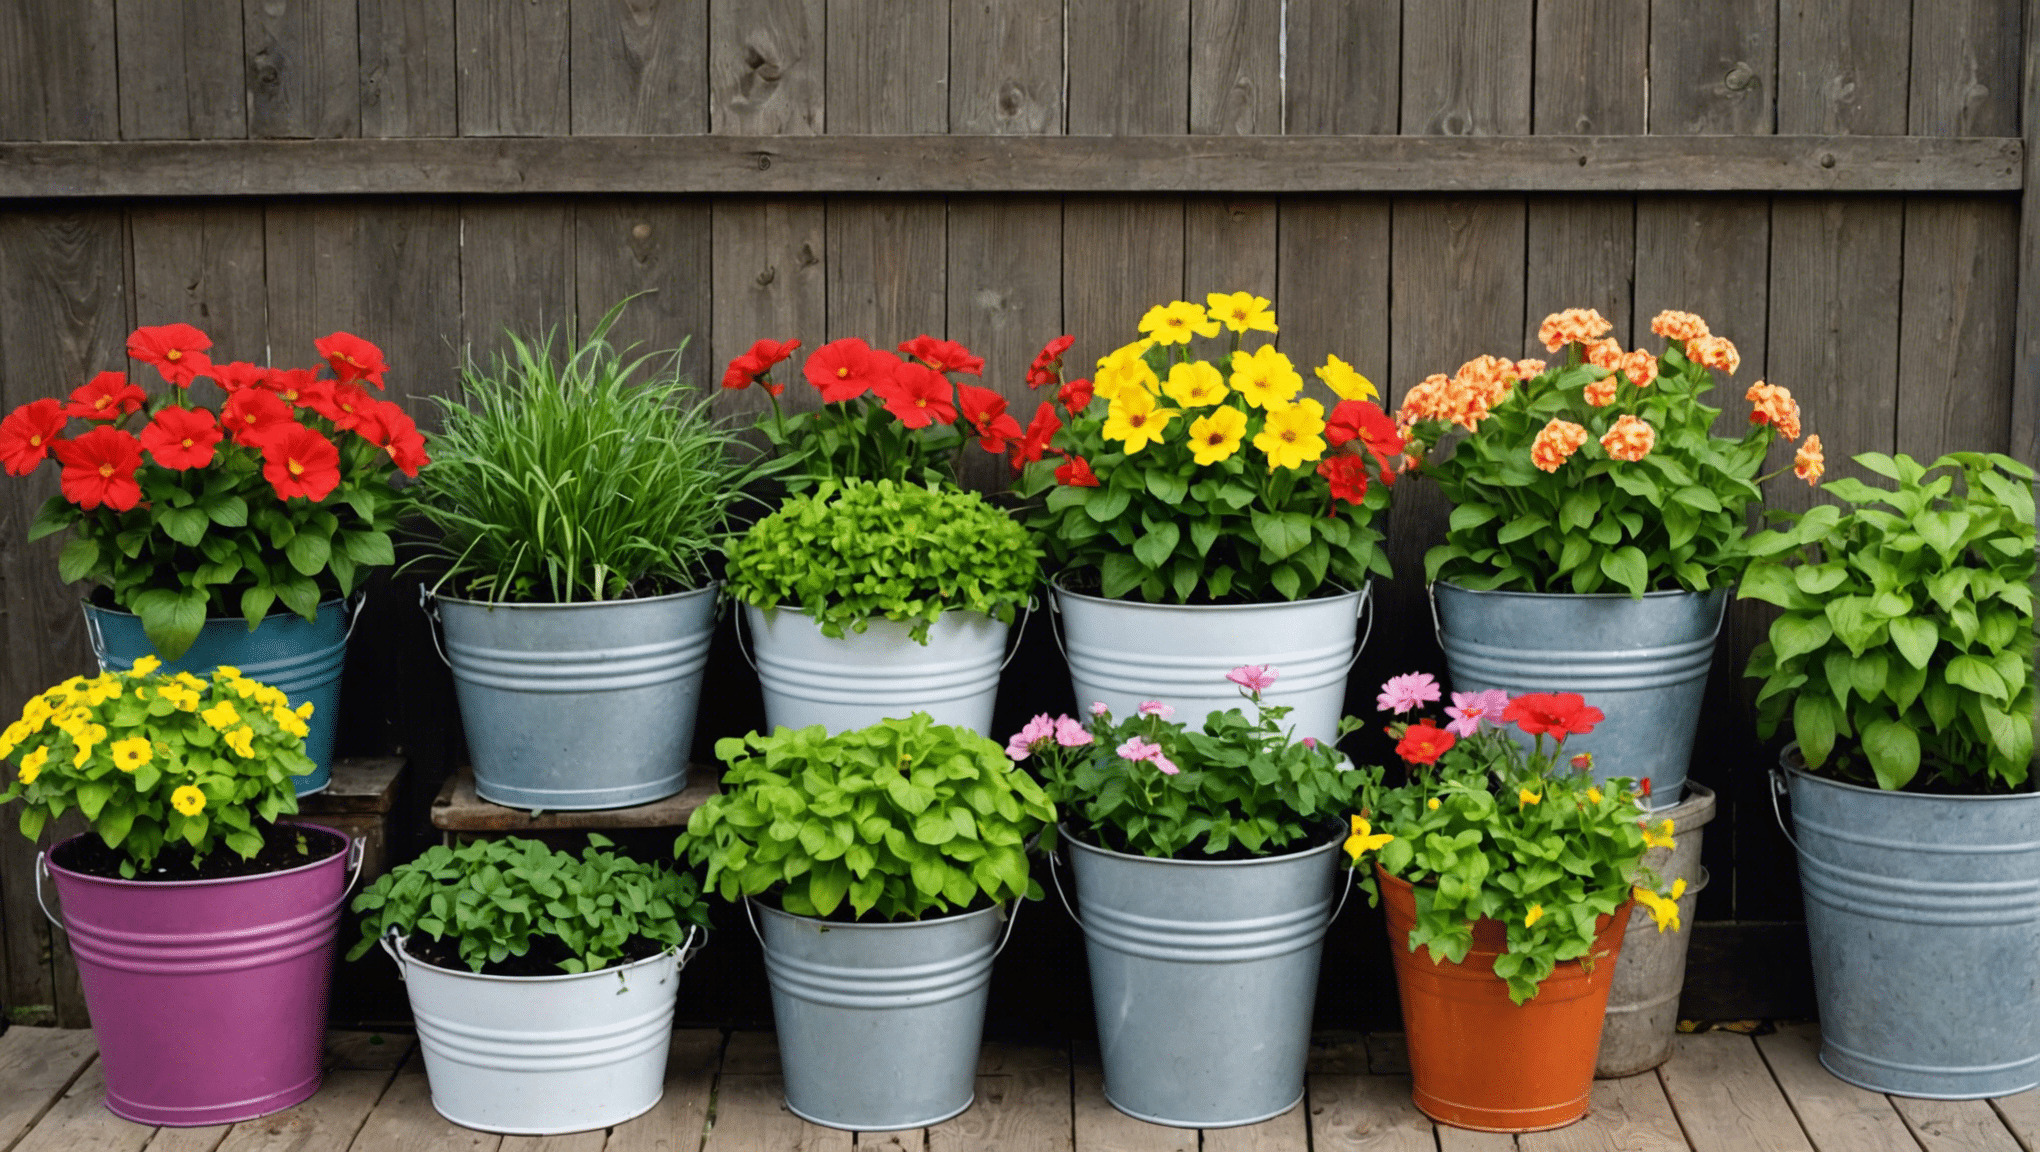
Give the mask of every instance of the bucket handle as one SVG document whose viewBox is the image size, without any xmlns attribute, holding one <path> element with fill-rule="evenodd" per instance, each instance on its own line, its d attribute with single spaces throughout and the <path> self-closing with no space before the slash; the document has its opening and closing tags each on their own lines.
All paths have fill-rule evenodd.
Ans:
<svg viewBox="0 0 2040 1152">
<path fill-rule="evenodd" d="M 734 630 L 740 653 L 748 666 L 756 673 L 758 671 L 757 664 L 745 641 L 744 630 L 744 622 L 747 615 L 743 602 L 736 602 L 732 613 Z"/>
<path fill-rule="evenodd" d="M 61 930 L 67 930 L 61 920 L 50 911 L 44 897 L 44 881 L 48 876 L 47 852 L 39 850 L 36 857 L 35 874 L 35 884 L 38 906 L 52 925 Z"/>
<path fill-rule="evenodd" d="M 347 631 L 343 639 L 343 645 L 349 642 L 363 612 L 368 598 L 368 590 L 364 588 L 357 592 L 349 609 L 349 621 Z"/>
<path fill-rule="evenodd" d="M 1059 652 L 1067 664 L 1068 654 L 1059 625 L 1060 609 L 1059 601 L 1052 591 L 1047 598 L 1047 603 L 1052 632 Z"/>
<path fill-rule="evenodd" d="M 436 652 L 444 664 L 450 669 L 452 665 L 441 643 L 439 632 L 441 624 L 441 619 L 436 600 L 429 587 L 421 583 L 419 587 L 419 606 L 428 619 L 428 629 Z"/>
<path fill-rule="evenodd" d="M 1427 600 L 1433 620 L 1434 628 L 1434 636 L 1442 649 L 1443 646 L 1442 631 L 1442 622 L 1439 614 L 1435 592 L 1435 582 L 1427 581 L 1425 585 Z"/>
<path fill-rule="evenodd" d="M 396 964 L 400 982 L 406 981 L 406 961 L 398 944 L 400 937 L 398 928 L 392 926 L 377 942 Z"/>
<path fill-rule="evenodd" d="M 1051 850 L 1047 854 L 1053 885 L 1060 901 L 1071 918 L 1081 926 L 1082 920 L 1075 911 L 1061 883 L 1058 866 L 1059 850 Z"/>
<path fill-rule="evenodd" d="M 1776 820 L 1781 832 L 1797 852 L 1800 848 L 1783 818 L 1779 802 L 1779 796 L 1788 794 L 1787 783 L 1783 774 L 1778 769 L 1774 768 L 1769 771 L 1770 783 L 1770 798 Z"/>
<path fill-rule="evenodd" d="M 350 837 L 348 856 L 349 878 L 341 898 L 341 903 L 343 910 L 347 901 L 360 877 L 364 865 L 366 841 L 359 837 Z"/>
<path fill-rule="evenodd" d="M 106 646 L 101 628 L 95 614 L 89 611 L 82 613 L 85 619 L 88 638 L 95 659 L 102 673 L 107 672 L 106 659 Z"/>
<path fill-rule="evenodd" d="M 1377 615 L 1372 604 L 1372 585 L 1371 580 L 1362 592 L 1361 601 L 1356 611 L 1356 615 L 1365 613 L 1366 625 L 1356 643 L 1351 657 L 1346 668 L 1346 674 L 1350 675 L 1371 636 L 1371 631 Z"/>
<path fill-rule="evenodd" d="M 1020 901 L 1015 899 L 1002 908 L 1002 915 L 1006 921 L 1005 930 L 993 955 L 994 960 L 1000 955 L 1010 940 L 1017 918 Z M 752 910 L 753 900 L 747 895 L 744 901 L 747 918 L 761 947 L 765 947 L 763 936 Z"/>
<path fill-rule="evenodd" d="M 1014 632 L 1008 652 L 1002 661 L 999 670 L 1003 673 L 1019 651 L 1028 621 L 1035 607 L 1031 596 L 1028 603 L 1022 608 L 1018 625 Z"/>
</svg>

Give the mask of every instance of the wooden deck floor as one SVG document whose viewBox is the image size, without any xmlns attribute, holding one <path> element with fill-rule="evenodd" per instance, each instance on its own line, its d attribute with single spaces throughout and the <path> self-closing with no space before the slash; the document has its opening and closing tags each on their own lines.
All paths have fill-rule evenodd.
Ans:
<svg viewBox="0 0 2040 1152">
<path fill-rule="evenodd" d="M 1676 1057 L 1656 1073 L 1596 1084 L 1593 1114 L 1570 1129 L 1513 1138 L 1435 1127 L 1410 1106 L 1399 1037 L 1375 1036 L 1324 1045 L 1315 1055 L 1306 1104 L 1281 1118 L 1249 1128 L 1192 1132 L 1145 1125 L 1116 1113 L 1103 1101 L 1096 1062 L 1055 1048 L 991 1045 L 983 1055 L 976 1106 L 957 1119 L 922 1132 L 858 1136 L 807 1125 L 781 1108 L 776 1053 L 770 1033 L 681 1032 L 676 1037 L 665 1098 L 652 1113 L 615 1129 L 550 1138 L 498 1137 L 455 1127 L 433 1113 L 421 1062 L 409 1037 L 338 1033 L 329 1042 L 330 1071 L 321 1093 L 296 1109 L 230 1127 L 158 1130 L 116 1119 L 101 1105 L 102 1080 L 89 1032 L 16 1027 L 0 1039 L 0 1152 L 639 1152 L 850 1152 L 854 1149 L 1007 1150 L 1018 1152 L 1476 1152 L 1514 1148 L 1530 1152 L 1776 1152 L 2035 1152 L 2040 1146 L 2040 1091 L 2000 1100 L 1953 1103 L 1891 1098 L 1850 1087 L 1827 1075 L 1814 1059 L 1818 1031 L 1806 1024 L 1756 1038 L 1725 1032 L 1681 1036 Z"/>
</svg>

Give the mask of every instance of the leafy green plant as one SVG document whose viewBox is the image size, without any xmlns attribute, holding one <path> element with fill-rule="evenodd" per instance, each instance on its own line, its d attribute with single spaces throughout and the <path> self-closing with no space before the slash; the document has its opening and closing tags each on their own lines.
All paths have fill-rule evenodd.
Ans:
<svg viewBox="0 0 2040 1152">
<path fill-rule="evenodd" d="M 1025 841 L 1056 818 L 1054 807 L 1038 784 L 1008 761 L 994 742 L 963 728 L 935 724 L 924 712 L 832 736 L 821 726 L 720 740 L 715 752 L 727 765 L 719 793 L 694 813 L 674 849 L 693 863 L 708 863 L 707 884 L 729 900 L 775 892 L 781 908 L 795 915 L 828 917 L 846 905 L 856 919 L 901 920 L 1019 898 L 1040 899 L 1041 889 L 1029 874 Z"/>
<path fill-rule="evenodd" d="M 397 866 L 354 900 L 353 909 L 362 913 L 362 937 L 347 954 L 356 960 L 389 932 L 456 940 L 461 959 L 474 971 L 529 952 L 535 939 L 549 938 L 563 944 L 572 954 L 557 965 L 568 973 L 595 971 L 626 961 L 626 947 L 638 939 L 677 948 L 686 937 L 689 925 L 708 927 L 707 911 L 695 877 L 605 851 L 613 842 L 592 833 L 579 858 L 532 840 L 515 837 L 479 840 L 455 848 L 437 844 L 411 862 Z"/>
<path fill-rule="evenodd" d="M 447 580 L 464 595 L 498 601 L 567 603 L 656 594 L 699 586 L 724 539 L 728 518 L 746 480 L 735 438 L 712 419 L 707 402 L 678 370 L 680 351 L 628 359 L 605 339 L 624 305 L 617 304 L 582 343 L 558 357 L 551 332 L 530 342 L 509 332 L 509 348 L 484 367 L 469 361 L 460 398 L 437 398 L 444 410 L 444 429 L 431 440 L 435 461 L 420 472 L 409 503 L 434 529 L 428 553 L 447 564 Z"/>
<path fill-rule="evenodd" d="M 1154 857 L 1177 858 L 1228 853 L 1257 856 L 1322 844 L 1349 810 L 1361 777 L 1347 769 L 1336 747 L 1308 738 L 1296 741 L 1281 725 L 1291 708 L 1263 705 L 1260 692 L 1277 678 L 1276 669 L 1253 666 L 1235 669 L 1230 676 L 1258 711 L 1252 722 L 1237 708 L 1209 713 L 1199 731 L 1172 720 L 1174 708 L 1156 703 L 1142 705 L 1133 716 L 1119 719 L 1096 707 L 1088 726 L 1068 717 L 1037 716 L 1008 742 L 1008 756 L 1036 760 L 1048 791 L 1074 830 L 1112 850 Z"/>
<path fill-rule="evenodd" d="M 1759 731 L 1768 738 L 1788 717 L 1807 766 L 1848 779 L 1872 776 L 1877 786 L 1891 791 L 1917 784 L 1962 792 L 1990 792 L 2030 788 L 2033 755 L 2035 514 L 2031 469 L 2004 455 L 1957 452 L 1924 466 L 1906 455 L 1858 454 L 1856 463 L 1895 482 L 1887 489 L 1844 478 L 1827 484 L 1827 492 L 1852 508 L 1822 504 L 1802 514 L 1775 514 L 1790 525 L 1754 536 L 1740 595 L 1784 608 L 1745 672 L 1764 681 L 1758 695 Z"/>
<path fill-rule="evenodd" d="M 280 690 L 246 679 L 231 665 L 217 668 L 208 682 L 189 673 L 161 674 L 155 657 L 144 656 L 130 672 L 72 678 L 29 700 L 19 719 L 0 732 L 0 759 L 14 758 L 18 775 L 0 795 L 0 804 L 21 799 L 20 831 L 31 840 L 39 837 L 48 820 L 76 808 L 107 847 L 123 852 L 120 874 L 129 879 L 152 869 L 166 846 L 181 842 L 200 861 L 219 844 L 247 860 L 264 848 L 264 828 L 278 816 L 298 812 L 292 777 L 310 774 L 315 766 L 302 749 L 310 703 L 293 710 Z"/>
<path fill-rule="evenodd" d="M 825 636 L 842 637 L 845 628 L 862 633 L 873 618 L 913 622 L 912 637 L 925 644 L 929 626 L 947 610 L 977 611 L 1009 624 L 1033 593 L 1041 555 L 1021 526 L 975 493 L 895 482 L 822 481 L 812 493 L 788 499 L 779 510 L 756 523 L 729 547 L 728 584 L 735 599 L 765 609 L 785 604 L 813 616 Z"/>
</svg>

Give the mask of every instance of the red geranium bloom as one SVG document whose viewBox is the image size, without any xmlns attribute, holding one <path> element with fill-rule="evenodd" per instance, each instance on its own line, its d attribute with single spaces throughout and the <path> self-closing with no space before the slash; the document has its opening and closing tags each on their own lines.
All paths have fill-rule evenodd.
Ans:
<svg viewBox="0 0 2040 1152">
<path fill-rule="evenodd" d="M 1092 400 L 1094 392 L 1092 381 L 1087 378 L 1079 378 L 1063 384 L 1058 391 L 1057 400 L 1074 416 L 1082 412 Z"/>
<path fill-rule="evenodd" d="M 957 389 L 961 414 L 973 428 L 984 450 L 995 453 L 1003 453 L 1008 442 L 1020 438 L 1023 432 L 1016 419 L 1007 413 L 1008 401 L 990 389 L 968 385 L 959 385 Z"/>
<path fill-rule="evenodd" d="M 749 387 L 764 370 L 764 365 L 747 352 L 732 359 L 728 364 L 721 382 L 723 389 L 738 390 Z"/>
<path fill-rule="evenodd" d="M 366 381 L 379 389 L 384 388 L 384 374 L 388 368 L 381 350 L 371 342 L 345 332 L 337 332 L 315 342 L 315 347 L 326 359 L 339 381 L 344 384 Z"/>
<path fill-rule="evenodd" d="M 216 445 L 223 435 L 211 411 L 170 406 L 162 409 L 140 435 L 139 444 L 152 455 L 158 465 L 175 471 L 206 467 L 213 462 Z"/>
<path fill-rule="evenodd" d="M 1315 471 L 1329 481 L 1331 495 L 1335 502 L 1341 500 L 1356 506 L 1363 502 L 1368 488 L 1369 480 L 1364 459 L 1348 452 L 1322 457 Z M 1336 502 L 1331 512 L 1336 513 Z"/>
<path fill-rule="evenodd" d="M 209 374 L 225 391 L 232 393 L 247 388 L 269 388 L 273 373 L 269 368 L 245 362 L 234 362 L 225 364 L 213 364 Z"/>
<path fill-rule="evenodd" d="M 1398 432 L 1393 419 L 1372 402 L 1347 400 L 1338 404 L 1327 420 L 1325 437 L 1334 448 L 1357 439 L 1374 458 L 1378 466 L 1386 472 L 1391 460 L 1401 455 L 1407 442 Z"/>
<path fill-rule="evenodd" d="M 1449 731 L 1436 727 L 1432 720 L 1426 719 L 1409 726 L 1395 748 L 1397 755 L 1410 763 L 1430 765 L 1457 743 L 1457 737 Z"/>
<path fill-rule="evenodd" d="M 1030 388 L 1037 388 L 1055 383 L 1061 369 L 1061 359 L 1074 342 L 1073 335 L 1061 335 L 1050 340 L 1032 361 L 1026 375 L 1026 382 Z"/>
<path fill-rule="evenodd" d="M 328 395 L 333 385 L 331 381 L 319 378 L 314 369 L 302 368 L 271 370 L 270 375 L 259 386 L 273 393 L 286 402 L 298 406 L 309 405 L 313 398 L 322 398 Z"/>
<path fill-rule="evenodd" d="M 943 376 L 915 361 L 896 361 L 890 380 L 873 383 L 873 391 L 883 399 L 885 408 L 908 428 L 919 429 L 934 423 L 952 424 L 957 417 L 951 385 Z"/>
<path fill-rule="evenodd" d="M 148 398 L 141 388 L 128 383 L 125 373 L 106 371 L 98 374 L 88 383 L 70 393 L 71 403 L 63 408 L 66 416 L 96 421 L 112 421 L 138 410 Z"/>
<path fill-rule="evenodd" d="M 1549 733 L 1562 742 L 1568 735 L 1589 733 L 1606 717 L 1600 709 L 1586 705 L 1582 696 L 1576 693 L 1556 693 L 1552 694 L 1524 694 L 1511 699 L 1503 712 L 1503 721 L 1514 723 L 1526 733 L 1535 736 Z"/>
<path fill-rule="evenodd" d="M 1054 476 L 1057 484 L 1080 487 L 1099 487 L 1099 481 L 1085 460 L 1079 456 L 1071 455 L 1055 469 Z"/>
<path fill-rule="evenodd" d="M 237 444 L 256 445 L 271 427 L 295 423 L 292 408 L 277 396 L 265 390 L 250 388 L 231 394 L 223 404 L 222 422 Z"/>
<path fill-rule="evenodd" d="M 1038 408 L 1023 437 L 1012 446 L 1014 455 L 1013 469 L 1016 473 L 1022 470 L 1027 463 L 1041 460 L 1045 452 L 1049 451 L 1052 438 L 1063 427 L 1055 415 L 1053 403 L 1043 402 Z"/>
<path fill-rule="evenodd" d="M 337 384 L 323 395 L 307 397 L 306 405 L 333 422 L 339 430 L 353 430 L 358 422 L 374 412 L 377 401 L 363 389 L 353 384 Z"/>
<path fill-rule="evenodd" d="M 862 339 L 846 338 L 823 345 L 810 355 L 803 367 L 805 378 L 820 391 L 823 403 L 844 402 L 855 398 L 891 378 L 892 369 L 900 363 L 896 358 L 873 350 Z"/>
<path fill-rule="evenodd" d="M 140 501 L 141 491 L 134 474 L 141 462 L 140 444 L 131 433 L 101 425 L 72 440 L 55 442 L 52 449 L 62 466 L 61 489 L 63 496 L 86 511 L 94 510 L 102 504 L 118 512 L 129 511 Z"/>
<path fill-rule="evenodd" d="M 67 422 L 62 405 L 56 399 L 42 399 L 18 407 L 0 422 L 0 460 L 8 474 L 22 477 L 38 467 L 58 438 Z"/>
<path fill-rule="evenodd" d="M 371 409 L 358 417 L 353 429 L 357 434 L 388 453 L 396 466 L 408 476 L 416 477 L 420 467 L 429 462 L 424 446 L 424 439 L 411 418 L 395 402 L 372 402 Z"/>
<path fill-rule="evenodd" d="M 339 452 L 333 444 L 313 429 L 292 423 L 278 428 L 263 439 L 264 475 L 280 498 L 304 497 L 315 502 L 324 499 L 339 483 Z"/>
<path fill-rule="evenodd" d="M 212 366 L 205 352 L 212 347 L 212 341 L 202 332 L 186 323 L 137 328 L 128 338 L 127 352 L 130 357 L 151 364 L 173 385 L 188 386 L 196 376 L 211 374 Z"/>
<path fill-rule="evenodd" d="M 955 341 L 940 340 L 924 334 L 897 346 L 902 353 L 922 361 L 938 372 L 958 372 L 981 376 L 984 363 L 983 359 L 970 353 L 968 349 Z"/>
<path fill-rule="evenodd" d="M 801 347 L 802 342 L 797 339 L 783 342 L 765 339 L 755 341 L 748 353 L 762 365 L 761 372 L 769 372 L 773 366 L 788 359 L 794 351 Z"/>
</svg>

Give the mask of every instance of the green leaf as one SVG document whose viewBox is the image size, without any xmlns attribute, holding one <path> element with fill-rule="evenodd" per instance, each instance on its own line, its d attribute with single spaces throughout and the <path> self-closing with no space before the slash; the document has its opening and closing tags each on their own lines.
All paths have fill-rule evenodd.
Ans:
<svg viewBox="0 0 2040 1152">
<path fill-rule="evenodd" d="M 1793 730 L 1808 765 L 1815 768 L 1823 766 L 1834 746 L 1840 717 L 1840 710 L 1831 697 L 1814 693 L 1801 693 L 1793 705 Z"/>
<path fill-rule="evenodd" d="M 244 527 L 248 521 L 248 511 L 246 502 L 240 496 L 228 494 L 203 501 L 200 505 L 213 523 L 223 527 Z"/>
<path fill-rule="evenodd" d="M 1301 513 L 1270 513 L 1257 509 L 1252 513 L 1251 521 L 1256 536 L 1271 558 L 1279 560 L 1294 554 L 1310 542 L 1312 535 L 1311 517 Z"/>
<path fill-rule="evenodd" d="M 156 513 L 156 520 L 166 534 L 180 543 L 195 547 L 204 539 L 211 519 L 198 507 L 182 508 L 159 508 Z"/>
<path fill-rule="evenodd" d="M 1181 535 L 1180 528 L 1174 522 L 1165 520 L 1158 522 L 1147 520 L 1147 531 L 1134 541 L 1133 550 L 1135 557 L 1150 569 L 1159 569 L 1174 552 Z"/>
<path fill-rule="evenodd" d="M 1920 744 L 1917 736 L 1909 726 L 1899 722 L 1883 720 L 1863 726 L 1861 739 L 1881 789 L 1896 790 L 1902 788 L 1915 777 L 1920 763 Z"/>
<path fill-rule="evenodd" d="M 58 567 L 60 579 L 67 583 L 79 581 L 91 574 L 100 559 L 100 548 L 97 542 L 83 535 L 77 535 L 68 540 L 59 554 Z"/>
<path fill-rule="evenodd" d="M 1147 490 L 1158 499 L 1168 504 L 1180 504 L 1188 494 L 1189 485 L 1187 480 L 1174 474 L 1157 469 L 1149 469 L 1144 474 Z"/>
<path fill-rule="evenodd" d="M 341 550 L 356 564 L 371 567 L 387 566 L 395 563 L 394 549 L 387 533 L 376 531 L 346 531 L 338 534 Z"/>
<path fill-rule="evenodd" d="M 324 570 L 327 564 L 331 548 L 331 539 L 308 530 L 299 532 L 285 548 L 286 558 L 296 571 L 306 576 L 316 576 Z"/>
<path fill-rule="evenodd" d="M 1964 654 L 1949 661 L 1943 672 L 1948 682 L 2003 702 L 2009 702 L 2010 694 L 2003 680 L 1991 664 L 1976 656 Z"/>
<path fill-rule="evenodd" d="M 1542 516 L 1532 515 L 1524 515 L 1516 518 L 1502 528 L 1497 535 L 1497 542 L 1507 544 L 1528 537 L 1545 528 L 1550 526 L 1550 522 Z"/>
<path fill-rule="evenodd" d="M 1933 621 L 1916 617 L 1902 617 L 1889 620 L 1890 635 L 1894 645 L 1907 662 L 1915 668 L 1925 669 L 1939 643 L 1939 631 Z"/>
<path fill-rule="evenodd" d="M 1600 566 L 1603 572 L 1612 580 L 1628 589 L 1632 595 L 1641 595 L 1647 586 L 1649 574 L 1649 565 L 1644 553 L 1637 547 L 1630 545 L 1618 549 L 1602 557 Z"/>
<path fill-rule="evenodd" d="M 161 658 L 170 662 L 180 658 L 197 638 L 205 622 L 208 597 L 203 591 L 183 594 L 160 589 L 141 592 L 130 606 L 141 619 L 145 633 Z"/>
</svg>

